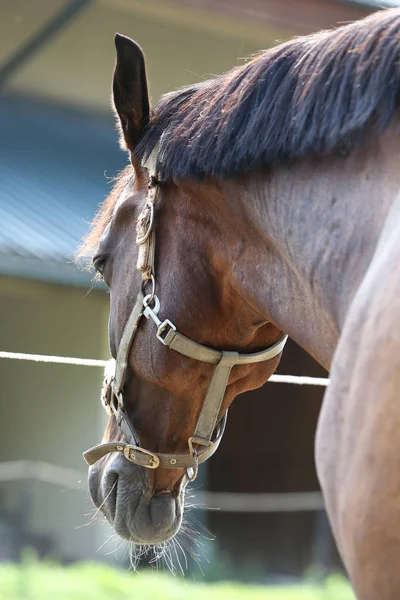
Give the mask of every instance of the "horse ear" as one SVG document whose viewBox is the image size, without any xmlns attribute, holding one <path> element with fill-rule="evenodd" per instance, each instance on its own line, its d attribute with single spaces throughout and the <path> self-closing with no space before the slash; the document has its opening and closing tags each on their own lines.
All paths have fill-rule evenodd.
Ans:
<svg viewBox="0 0 400 600">
<path fill-rule="evenodd" d="M 144 54 L 139 45 L 127 37 L 116 33 L 115 42 L 117 57 L 113 80 L 113 97 L 114 105 L 120 121 L 123 136 L 127 149 L 133 151 L 141 138 L 145 129 L 148 124 L 150 111 Z"/>
</svg>

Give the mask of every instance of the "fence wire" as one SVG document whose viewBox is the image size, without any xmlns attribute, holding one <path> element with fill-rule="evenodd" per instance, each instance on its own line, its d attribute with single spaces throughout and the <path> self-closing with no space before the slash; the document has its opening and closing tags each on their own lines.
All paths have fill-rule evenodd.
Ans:
<svg viewBox="0 0 400 600">
<path fill-rule="evenodd" d="M 241 513 L 274 513 L 311 511 L 322 510 L 324 506 L 322 495 L 320 491 L 285 493 L 236 493 L 228 492 L 196 491 L 190 490 L 189 506 L 198 510 Z M 87 493 L 87 474 L 81 471 L 41 461 L 20 460 L 0 463 L 0 483 L 6 483 L 24 481 L 36 481 L 55 485 L 63 489 L 71 489 L 80 490 Z"/>
<path fill-rule="evenodd" d="M 105 368 L 109 361 L 105 360 L 88 359 L 72 357 L 65 357 L 46 355 L 19 353 L 0 351 L 0 358 L 16 360 L 21 360 L 45 363 L 74 365 L 79 366 L 101 367 Z M 302 385 L 307 385 L 327 387 L 329 383 L 329 378 L 322 378 L 305 376 L 283 375 L 274 374 L 269 378 L 268 382 Z"/>
<path fill-rule="evenodd" d="M 196 508 L 200 510 L 218 510 L 222 512 L 249 513 L 267 513 L 309 511 L 322 510 L 324 506 L 322 495 L 319 491 L 305 492 L 268 494 L 262 493 L 254 494 L 221 492 L 199 491 L 194 493 L 191 503 Z M 86 475 L 82 472 L 40 461 L 23 460 L 0 463 L 0 483 L 5 482 L 25 480 L 33 480 L 52 484 L 71 489 L 78 489 L 86 491 Z M 72 357 L 68 357 L 0 351 L 0 358 L 14 360 L 32 361 L 37 363 L 60 364 L 80 366 L 105 368 L 110 361 Z M 309 385 L 327 387 L 330 379 L 305 376 L 283 375 L 273 374 L 268 382 L 301 385 Z"/>
</svg>

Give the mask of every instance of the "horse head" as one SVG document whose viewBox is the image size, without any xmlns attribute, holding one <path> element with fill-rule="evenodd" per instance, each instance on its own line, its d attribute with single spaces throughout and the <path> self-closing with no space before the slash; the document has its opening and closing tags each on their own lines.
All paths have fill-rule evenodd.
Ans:
<svg viewBox="0 0 400 600">
<path fill-rule="evenodd" d="M 238 265 L 244 265 L 250 251 L 246 242 L 252 235 L 252 226 L 229 198 L 235 191 L 211 178 L 201 181 L 160 179 L 157 170 L 157 150 L 144 162 L 136 158 L 134 150 L 152 126 L 143 53 L 137 44 L 122 36 L 116 36 L 117 60 L 113 82 L 113 99 L 121 130 L 121 140 L 131 159 L 99 215 L 86 244 L 93 247 L 93 264 L 110 289 L 109 343 L 116 365 L 105 384 L 104 399 L 110 416 L 102 444 L 85 454 L 90 466 L 89 484 L 93 502 L 100 508 L 120 536 L 137 544 L 158 545 L 175 536 L 181 526 L 186 484 L 196 476 L 198 464 L 211 456 L 220 442 L 229 405 L 240 392 L 262 386 L 276 368 L 286 338 L 242 295 L 243 271 L 238 275 Z"/>
</svg>

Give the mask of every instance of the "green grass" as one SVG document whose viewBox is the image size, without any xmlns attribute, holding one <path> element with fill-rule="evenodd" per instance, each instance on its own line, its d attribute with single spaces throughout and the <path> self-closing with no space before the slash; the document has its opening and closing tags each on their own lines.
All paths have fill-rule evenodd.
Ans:
<svg viewBox="0 0 400 600">
<path fill-rule="evenodd" d="M 0 600 L 189 600 L 355 600 L 349 586 L 345 580 L 339 577 L 331 577 L 323 587 L 310 584 L 274 587 L 256 586 L 226 582 L 209 584 L 205 583 L 195 583 L 189 580 L 183 580 L 163 573 L 146 571 L 136 574 L 116 569 L 106 565 L 86 563 L 77 564 L 67 567 L 62 567 L 56 564 L 25 561 L 20 565 L 8 564 L 0 565 Z"/>
</svg>

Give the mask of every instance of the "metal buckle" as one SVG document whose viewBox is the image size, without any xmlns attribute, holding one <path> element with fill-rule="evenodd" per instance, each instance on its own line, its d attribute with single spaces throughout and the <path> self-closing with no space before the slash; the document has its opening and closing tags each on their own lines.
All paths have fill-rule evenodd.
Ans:
<svg viewBox="0 0 400 600">
<path fill-rule="evenodd" d="M 111 388 L 109 394 L 109 399 L 106 398 L 102 398 L 102 402 L 105 409 L 108 415 L 117 417 L 118 409 L 123 409 L 124 404 L 123 400 L 123 396 L 122 392 L 115 394 Z"/>
<path fill-rule="evenodd" d="M 139 216 L 138 221 L 143 218 L 147 217 L 146 212 L 149 212 L 149 219 L 146 231 L 143 235 L 136 237 L 136 244 L 140 245 L 144 244 L 148 239 L 153 228 L 154 218 L 154 203 L 148 201 L 144 206 Z"/>
<path fill-rule="evenodd" d="M 159 457 L 155 454 L 149 451 L 139 447 L 130 445 L 125 445 L 123 452 L 124 456 L 130 461 L 137 464 L 136 453 L 143 454 L 150 457 L 149 464 L 139 465 L 150 469 L 155 469 L 159 467 L 160 463 Z"/>
<path fill-rule="evenodd" d="M 143 314 L 148 320 L 150 317 L 157 326 L 157 333 L 156 335 L 159 341 L 166 345 L 165 340 L 166 336 L 162 336 L 166 329 L 176 331 L 175 325 L 168 319 L 161 321 L 158 316 L 160 308 L 160 303 L 159 299 L 155 294 L 153 299 L 149 293 L 143 300 L 143 304 L 145 308 Z M 149 305 L 150 301 L 154 301 L 154 306 L 152 309 Z"/>
<path fill-rule="evenodd" d="M 111 383 L 107 383 L 105 382 L 102 389 L 101 394 L 101 402 L 107 414 L 110 416 L 112 415 L 112 412 L 110 404 L 111 404 L 111 398 L 112 394 Z"/>
<path fill-rule="evenodd" d="M 113 391 L 112 387 L 115 380 L 114 376 L 115 372 L 115 362 L 112 358 L 106 365 L 105 370 L 101 392 L 100 396 L 102 405 L 109 416 L 113 414 L 112 410 L 110 406 L 111 402 L 111 399 L 113 395 Z"/>
<path fill-rule="evenodd" d="M 110 401 L 108 406 L 109 406 L 110 411 L 109 414 L 114 416 L 117 417 L 118 410 L 119 406 L 119 402 L 118 399 L 112 391 Z"/>
<path fill-rule="evenodd" d="M 159 326 L 157 330 L 157 334 L 156 335 L 158 340 L 162 342 L 165 346 L 166 344 L 165 339 L 168 334 L 170 330 L 176 331 L 176 327 L 175 326 L 169 319 L 165 319 Z M 168 327 L 169 329 L 167 332 L 164 337 L 162 337 L 162 333 L 163 335 Z"/>
<path fill-rule="evenodd" d="M 161 325 L 161 321 L 157 316 L 160 309 L 160 302 L 158 296 L 149 294 L 144 297 L 143 302 L 144 309 L 143 314 L 147 319 L 151 318 L 157 325 Z M 150 302 L 154 301 L 154 308 L 150 307 Z"/>
<path fill-rule="evenodd" d="M 103 384 L 101 395 L 101 402 L 108 416 L 116 415 L 117 413 L 118 407 L 123 407 L 123 397 L 121 392 L 117 397 L 113 390 L 113 386 L 114 378 L 112 377 L 111 379 Z"/>
</svg>

